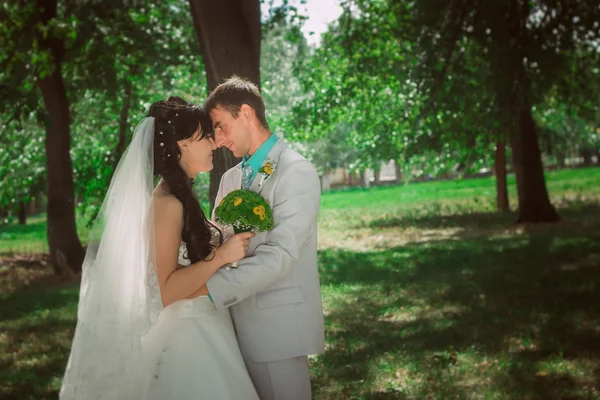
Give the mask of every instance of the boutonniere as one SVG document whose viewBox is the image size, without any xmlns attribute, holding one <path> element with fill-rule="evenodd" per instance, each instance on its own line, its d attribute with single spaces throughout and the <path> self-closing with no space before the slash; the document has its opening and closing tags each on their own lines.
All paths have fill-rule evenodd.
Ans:
<svg viewBox="0 0 600 400">
<path fill-rule="evenodd" d="M 264 182 L 267 179 L 273 174 L 276 169 L 277 165 L 277 163 L 271 160 L 266 159 L 262 167 L 258 170 L 258 173 L 261 174 L 261 180 L 259 184 L 260 187 Z"/>
</svg>

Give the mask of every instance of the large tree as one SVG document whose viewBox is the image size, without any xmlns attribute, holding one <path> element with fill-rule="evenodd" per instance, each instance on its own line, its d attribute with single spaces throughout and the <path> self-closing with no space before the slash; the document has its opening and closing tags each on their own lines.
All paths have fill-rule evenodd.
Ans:
<svg viewBox="0 0 600 400">
<path fill-rule="evenodd" d="M 42 69 L 38 77 L 38 84 L 42 94 L 46 112 L 46 138 L 45 142 L 47 166 L 48 189 L 47 193 L 48 201 L 47 223 L 48 229 L 48 242 L 53 265 L 60 270 L 80 270 L 84 255 L 84 251 L 76 232 L 74 189 L 71 158 L 70 153 L 70 115 L 69 102 L 63 77 L 62 64 L 62 59 L 64 55 L 64 41 L 52 32 L 52 23 L 57 19 L 57 0 L 37 0 L 39 15 L 38 23 L 41 25 L 38 38 L 40 53 L 48 57 L 50 61 L 49 69 L 45 71 Z"/>
<path fill-rule="evenodd" d="M 261 35 L 260 4 L 259 0 L 190 0 L 191 9 L 202 56 L 205 66 L 209 92 L 229 77 L 237 75 L 248 79 L 260 87 L 260 55 Z M 225 171 L 234 166 L 238 161 L 228 149 L 222 148 L 215 153 L 214 167 L 211 173 L 210 196 L 211 210 L 217 193 L 221 177 Z"/>
<path fill-rule="evenodd" d="M 519 205 L 519 222 L 548 222 L 558 220 L 558 215 L 550 202 L 545 183 L 537 129 L 532 114 L 534 106 L 540 103 L 548 91 L 560 81 L 573 59 L 573 54 L 580 52 L 589 54 L 598 40 L 597 22 L 600 12 L 595 0 L 512 0 L 499 2 L 492 0 L 456 0 L 444 3 L 431 0 L 417 0 L 415 9 L 416 21 L 422 28 L 420 32 L 420 47 L 423 52 L 422 70 L 430 72 L 433 91 L 442 82 L 453 74 L 461 59 L 461 51 L 466 43 L 472 43 L 476 45 L 492 76 L 488 90 L 495 94 L 503 124 L 503 129 L 509 136 L 517 182 Z"/>
<path fill-rule="evenodd" d="M 127 143 L 131 130 L 130 121 L 138 121 L 153 100 L 164 99 L 167 94 L 178 94 L 192 100 L 205 91 L 204 67 L 193 53 L 196 45 L 187 0 L 176 0 L 137 8 L 125 5 L 119 0 L 106 0 L 101 3 L 66 0 L 49 1 L 41 0 L 34 4 L 7 4 L 0 9 L 0 40 L 7 45 L 0 54 L 0 87 L 2 97 L 14 99 L 10 104 L 0 103 L 0 113 L 3 123 L 12 131 L 10 137 L 25 141 L 42 137 L 31 120 L 31 115 L 41 115 L 40 121 L 46 123 L 46 168 L 41 171 L 48 177 L 48 239 L 54 267 L 63 272 L 65 267 L 78 271 L 83 257 L 83 250 L 75 231 L 75 206 L 79 203 L 99 205 L 115 164 Z M 20 180 L 16 190 L 12 190 L 3 182 L 0 188 L 3 198 L 0 203 L 5 206 L 4 195 L 18 196 L 14 201 L 26 200 L 38 186 L 27 180 Z M 23 163 L 22 170 L 41 174 L 36 166 L 29 156 Z M 15 168 L 0 168 L 0 175 L 9 179 L 18 179 Z M 197 84 L 180 84 L 195 73 Z"/>
</svg>

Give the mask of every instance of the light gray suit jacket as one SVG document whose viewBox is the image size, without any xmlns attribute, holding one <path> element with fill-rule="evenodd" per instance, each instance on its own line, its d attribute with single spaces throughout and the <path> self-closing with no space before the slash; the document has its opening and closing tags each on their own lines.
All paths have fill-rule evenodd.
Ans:
<svg viewBox="0 0 600 400">
<path fill-rule="evenodd" d="M 255 362 L 267 362 L 320 353 L 324 350 L 324 324 L 317 261 L 317 216 L 320 204 L 320 184 L 316 170 L 310 162 L 289 147 L 280 139 L 266 158 L 278 164 L 272 175 L 264 181 L 258 173 L 250 189 L 261 194 L 272 206 L 275 227 L 269 232 L 257 234 L 251 241 L 246 258 L 240 261 L 237 268 L 221 269 L 208 280 L 207 286 L 217 309 L 229 307 L 242 351 Z M 228 193 L 241 187 L 241 164 L 225 172 L 221 181 L 215 204 L 219 203 Z"/>
</svg>

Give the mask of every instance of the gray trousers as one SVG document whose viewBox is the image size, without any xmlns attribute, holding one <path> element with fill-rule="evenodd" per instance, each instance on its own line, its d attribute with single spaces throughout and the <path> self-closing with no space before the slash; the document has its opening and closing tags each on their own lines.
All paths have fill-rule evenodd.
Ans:
<svg viewBox="0 0 600 400">
<path fill-rule="evenodd" d="M 260 363 L 253 362 L 244 353 L 244 360 L 250 376 L 261 400 L 311 400 L 311 389 L 307 355 L 294 358 L 277 361 Z"/>
</svg>

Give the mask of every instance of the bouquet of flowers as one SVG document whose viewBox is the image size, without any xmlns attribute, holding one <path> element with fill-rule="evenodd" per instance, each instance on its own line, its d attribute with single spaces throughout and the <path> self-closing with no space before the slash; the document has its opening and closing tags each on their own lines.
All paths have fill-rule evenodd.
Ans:
<svg viewBox="0 0 600 400">
<path fill-rule="evenodd" d="M 221 225 L 232 227 L 236 234 L 244 232 L 265 232 L 271 230 L 274 225 L 273 217 L 271 208 L 269 204 L 262 196 L 250 190 L 241 190 L 231 191 L 221 202 L 215 210 L 215 221 Z"/>
</svg>

